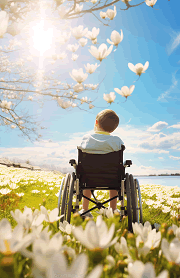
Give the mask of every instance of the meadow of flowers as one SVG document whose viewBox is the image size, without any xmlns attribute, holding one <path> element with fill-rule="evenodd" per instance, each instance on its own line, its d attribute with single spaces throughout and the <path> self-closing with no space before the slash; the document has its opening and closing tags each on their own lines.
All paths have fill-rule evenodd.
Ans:
<svg viewBox="0 0 180 278">
<path fill-rule="evenodd" d="M 121 221 L 118 213 L 113 214 L 107 204 L 107 209 L 93 212 L 94 220 L 87 218 L 83 221 L 77 213 L 72 216 L 71 225 L 65 221 L 57 227 L 57 223 L 60 219 L 57 208 L 60 185 L 64 175 L 58 175 L 51 172 L 33 171 L 4 166 L 0 165 L 0 277 L 7 278 L 33 277 L 38 278 L 72 277 L 81 278 L 111 277 L 116 278 L 124 277 L 135 278 L 153 278 L 180 277 L 180 187 L 167 187 L 158 185 L 141 185 L 141 192 L 143 212 L 143 224 L 133 223 L 133 233 L 128 232 L 128 223 L 126 216 Z M 96 197 L 100 200 L 109 198 L 109 191 L 95 191 Z M 94 205 L 90 202 L 90 208 Z M 80 210 L 82 205 L 81 201 Z"/>
</svg>

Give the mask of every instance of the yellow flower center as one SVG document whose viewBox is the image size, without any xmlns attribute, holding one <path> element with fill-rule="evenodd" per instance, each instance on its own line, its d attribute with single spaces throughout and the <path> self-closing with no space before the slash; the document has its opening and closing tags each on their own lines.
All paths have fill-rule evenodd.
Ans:
<svg viewBox="0 0 180 278">
<path fill-rule="evenodd" d="M 8 240 L 5 239 L 4 242 L 6 250 L 3 252 L 2 253 L 6 256 L 8 256 L 14 253 L 14 251 L 13 253 L 10 247 L 10 242 L 9 244 Z"/>
</svg>

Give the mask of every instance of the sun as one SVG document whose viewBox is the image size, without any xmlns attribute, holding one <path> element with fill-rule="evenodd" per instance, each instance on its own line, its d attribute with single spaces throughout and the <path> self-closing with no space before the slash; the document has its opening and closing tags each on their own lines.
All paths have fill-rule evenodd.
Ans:
<svg viewBox="0 0 180 278">
<path fill-rule="evenodd" d="M 40 56 L 44 56 L 45 52 L 50 49 L 52 48 L 53 40 L 54 35 L 53 28 L 45 28 L 45 22 L 46 21 L 42 20 L 32 27 L 32 44 L 33 48 L 39 52 Z"/>
</svg>

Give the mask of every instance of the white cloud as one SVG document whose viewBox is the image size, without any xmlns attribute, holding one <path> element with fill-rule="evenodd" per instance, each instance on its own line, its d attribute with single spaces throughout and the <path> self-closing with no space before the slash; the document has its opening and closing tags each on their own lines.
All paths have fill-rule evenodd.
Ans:
<svg viewBox="0 0 180 278">
<path fill-rule="evenodd" d="M 168 157 L 174 160 L 180 160 L 180 157 L 170 156 Z"/>
<path fill-rule="evenodd" d="M 176 124 L 168 127 L 166 128 L 173 128 L 180 129 L 180 122 Z"/>
<path fill-rule="evenodd" d="M 166 98 L 170 98 L 169 93 L 170 95 L 171 91 L 177 87 L 178 82 L 175 77 L 175 75 L 177 71 L 173 74 L 172 75 L 172 83 L 170 87 L 167 91 L 163 93 L 158 97 L 157 101 L 167 101 Z"/>
<path fill-rule="evenodd" d="M 165 127 L 166 127 L 169 125 L 165 122 L 160 121 L 156 123 L 151 127 L 149 129 L 148 127 L 147 131 L 154 132 L 155 132 L 159 131 Z"/>
<path fill-rule="evenodd" d="M 171 42 L 170 46 L 168 48 L 168 54 L 171 55 L 174 50 L 180 45 L 180 33 L 178 33 L 174 31 L 173 30 L 172 35 L 173 40 Z"/>
<path fill-rule="evenodd" d="M 163 160 L 165 159 L 162 157 L 158 157 L 158 159 Z"/>
</svg>

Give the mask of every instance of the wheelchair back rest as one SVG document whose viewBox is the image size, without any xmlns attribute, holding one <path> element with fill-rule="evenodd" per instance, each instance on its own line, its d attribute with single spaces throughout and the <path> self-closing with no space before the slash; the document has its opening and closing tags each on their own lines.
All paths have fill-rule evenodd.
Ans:
<svg viewBox="0 0 180 278">
<path fill-rule="evenodd" d="M 121 174 L 124 174 L 123 157 L 123 151 L 125 148 L 123 144 L 121 150 L 118 151 L 105 154 L 93 154 L 82 152 L 82 150 L 78 149 L 78 163 L 77 172 L 81 173 L 81 174 L 85 173 L 86 174 L 107 174 L 116 175 L 121 172 Z"/>
</svg>

